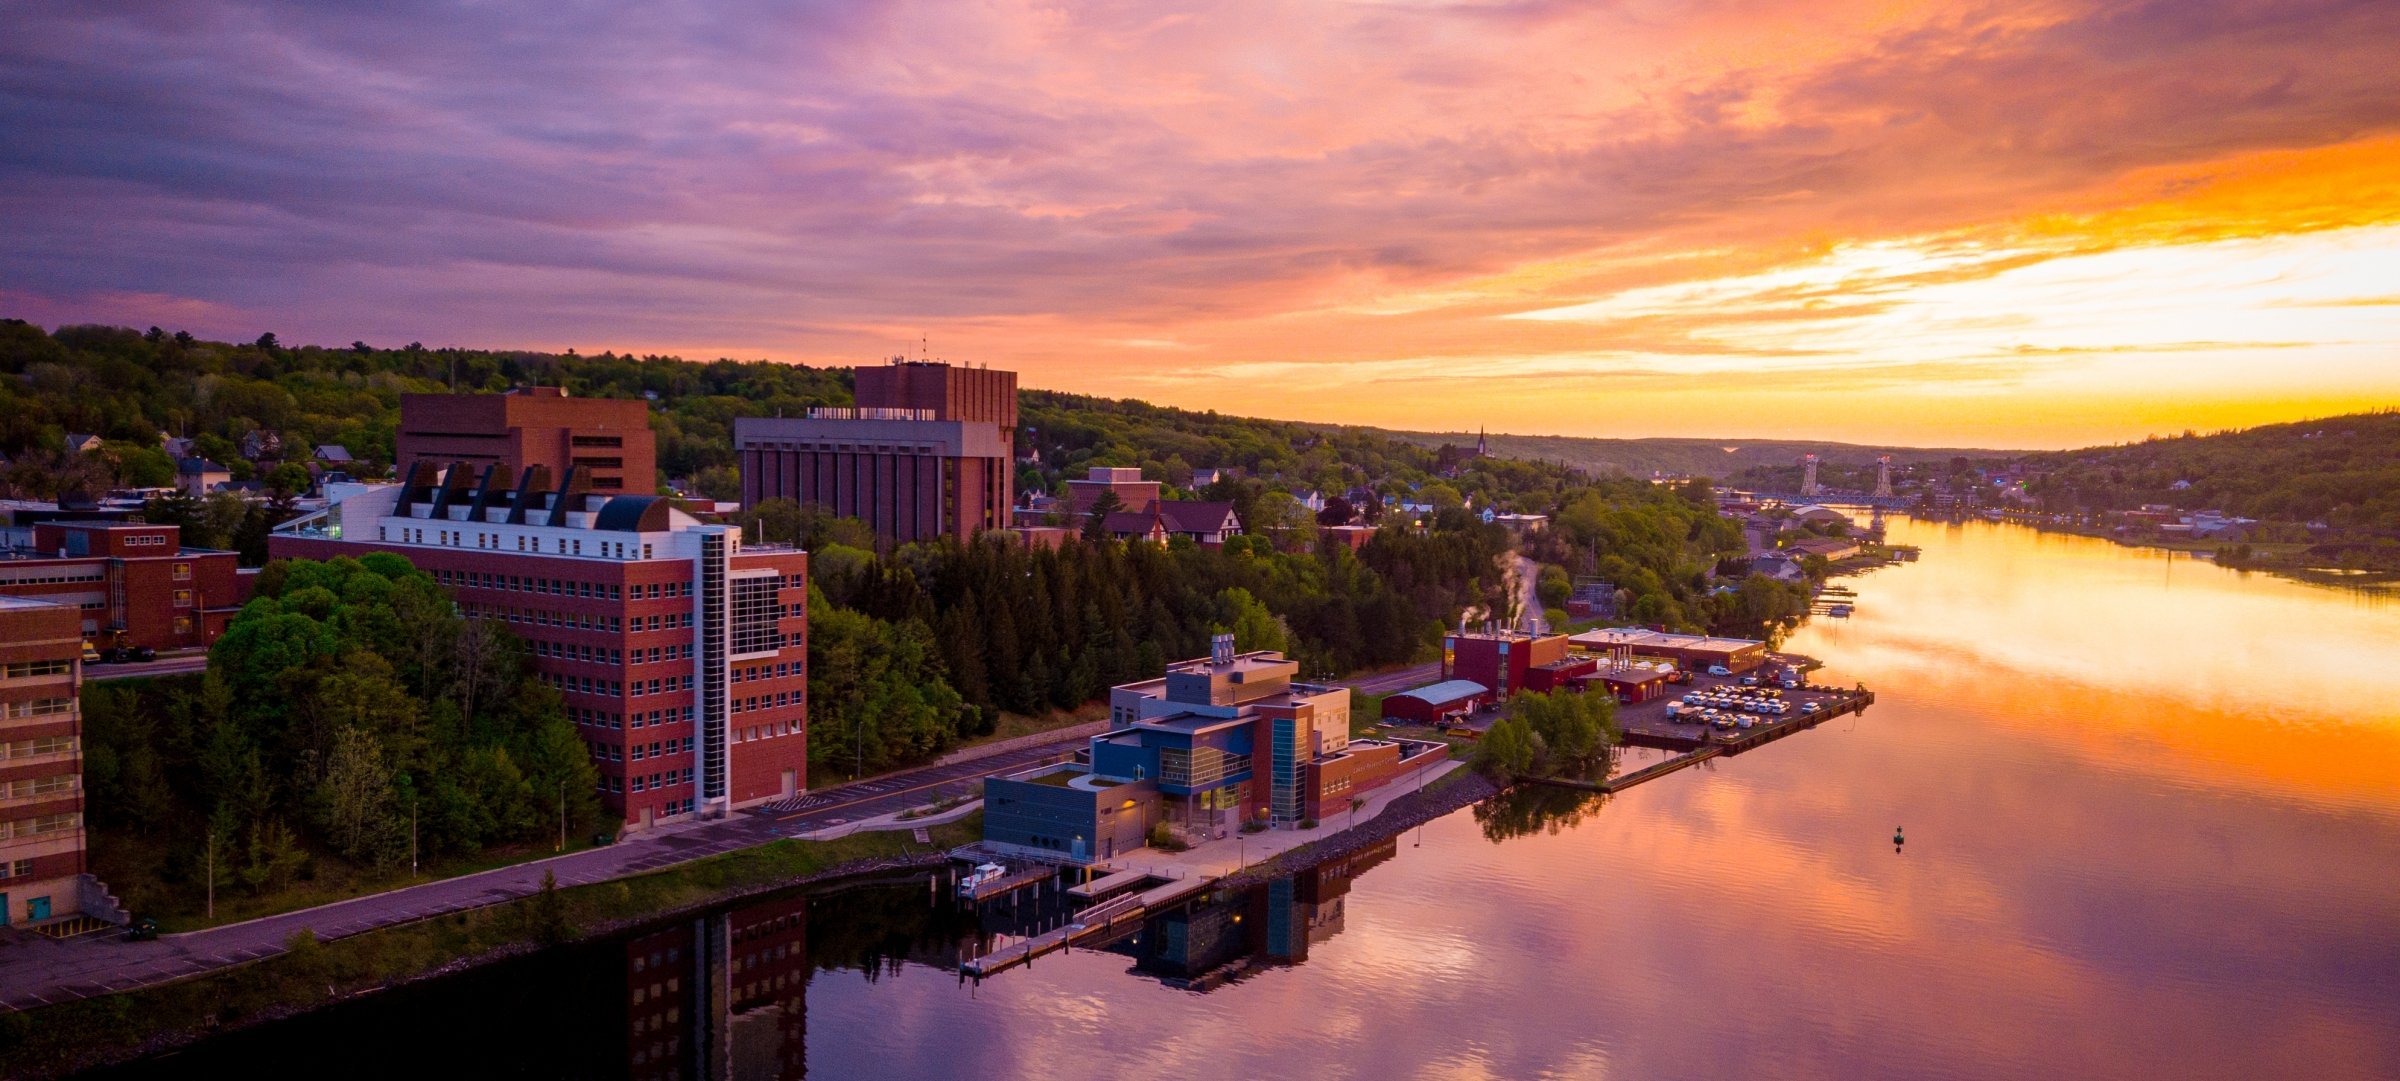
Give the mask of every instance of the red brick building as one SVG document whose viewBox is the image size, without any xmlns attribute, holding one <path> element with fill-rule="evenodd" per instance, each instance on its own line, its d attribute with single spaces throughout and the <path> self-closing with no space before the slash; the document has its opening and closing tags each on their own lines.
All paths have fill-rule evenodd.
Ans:
<svg viewBox="0 0 2400 1081">
<path fill-rule="evenodd" d="M 247 597 L 248 583 L 233 552 L 182 547 L 178 526 L 96 521 L 52 521 L 31 526 L 32 548 L 0 554 L 0 595 L 45 600 L 80 610 L 79 634 L 101 646 L 136 646 L 162 650 L 206 646 L 216 639 Z"/>
<path fill-rule="evenodd" d="M 0 924 L 35 924 L 79 914 L 81 877 L 86 872 L 78 692 L 82 643 L 76 607 L 0 596 Z"/>
<path fill-rule="evenodd" d="M 1442 673 L 1443 680 L 1470 680 L 1492 691 L 1492 701 L 1504 701 L 1525 690 L 1547 690 L 1564 682 L 1555 668 L 1536 678 L 1531 671 L 1568 661 L 1568 638 L 1562 634 L 1533 634 L 1517 631 L 1499 630 L 1446 635 Z"/>
<path fill-rule="evenodd" d="M 647 404 L 641 401 L 572 397 L 559 387 L 531 387 L 499 394 L 403 394 L 400 425 L 395 434 L 395 466 L 402 477 L 418 462 L 467 463 L 475 474 L 496 463 L 511 483 L 518 481 L 527 467 L 541 466 L 560 479 L 574 466 L 596 491 L 650 494 L 658 488 L 655 446 Z"/>
<path fill-rule="evenodd" d="M 545 467 L 532 466 L 514 487 L 488 465 L 478 481 L 464 463 L 443 471 L 421 462 L 403 484 L 371 488 L 281 527 L 269 543 L 272 557 L 326 559 L 382 550 L 400 554 L 450 588 L 467 615 L 504 621 L 529 646 L 531 668 L 560 692 L 599 769 L 602 802 L 634 829 L 689 815 L 707 817 L 804 791 L 806 771 L 806 554 L 783 546 L 743 546 L 738 529 L 701 523 L 658 496 L 600 493 L 552 484 Z"/>
<path fill-rule="evenodd" d="M 738 417 L 733 438 L 740 457 L 745 507 L 777 497 L 820 506 L 865 521 L 885 542 L 902 543 L 951 536 L 965 542 L 979 531 L 1009 528 L 1013 498 L 1013 448 L 1017 418 L 1015 373 L 926 362 L 899 362 L 855 371 L 857 406 L 816 408 L 805 418 Z"/>
</svg>

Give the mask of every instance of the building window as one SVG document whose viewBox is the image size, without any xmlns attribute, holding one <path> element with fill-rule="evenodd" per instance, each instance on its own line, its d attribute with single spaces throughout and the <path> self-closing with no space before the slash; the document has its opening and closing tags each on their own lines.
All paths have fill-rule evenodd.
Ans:
<svg viewBox="0 0 2400 1081">
<path fill-rule="evenodd" d="M 174 616 L 173 623 L 174 633 L 180 635 L 189 635 L 194 627 L 190 616 Z"/>
<path fill-rule="evenodd" d="M 192 607 L 192 591 L 188 589 L 179 589 L 174 592 L 174 603 L 176 607 Z"/>
<path fill-rule="evenodd" d="M 781 581 L 779 577 L 748 577 L 731 579 L 732 599 L 732 653 L 738 655 L 778 651 L 784 646 L 783 635 L 776 626 L 783 607 L 775 596 Z"/>
<path fill-rule="evenodd" d="M 191 564 L 187 562 L 177 562 L 172 565 L 172 577 L 176 580 L 189 580 L 191 576 Z"/>
<path fill-rule="evenodd" d="M 36 661 L 10 663 L 0 670 L 0 678 L 15 679 L 67 674 L 71 669 L 73 661 L 53 659 Z"/>
</svg>

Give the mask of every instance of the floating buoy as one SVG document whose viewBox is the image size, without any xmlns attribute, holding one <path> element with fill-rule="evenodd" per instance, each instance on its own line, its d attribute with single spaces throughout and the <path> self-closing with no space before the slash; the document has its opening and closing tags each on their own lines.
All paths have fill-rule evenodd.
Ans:
<svg viewBox="0 0 2400 1081">
<path fill-rule="evenodd" d="M 1900 827 L 1895 827 L 1894 841 L 1895 845 L 1900 845 L 1905 843 L 1905 838 Z"/>
</svg>

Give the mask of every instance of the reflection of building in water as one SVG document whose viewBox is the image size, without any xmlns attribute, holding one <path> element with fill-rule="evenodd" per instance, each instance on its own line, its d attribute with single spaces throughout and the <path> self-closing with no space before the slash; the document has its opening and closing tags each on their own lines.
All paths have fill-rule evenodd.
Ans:
<svg viewBox="0 0 2400 1081">
<path fill-rule="evenodd" d="M 1397 838 L 1389 838 L 1367 849 L 1249 889 L 1222 900 L 1204 900 L 1147 918 L 1140 933 L 1108 948 L 1134 957 L 1136 970 L 1177 988 L 1206 991 L 1238 978 L 1256 966 L 1304 963 L 1312 946 L 1336 936 L 1344 927 L 1347 894 L 1356 877 L 1397 854 Z"/>
<path fill-rule="evenodd" d="M 805 994 L 811 970 L 806 948 L 807 898 L 802 896 L 736 910 L 728 915 L 729 983 L 727 996 L 732 1012 L 731 1037 L 733 1078 L 799 1078 L 805 1075 Z"/>
<path fill-rule="evenodd" d="M 801 895 L 703 916 L 632 938 L 625 944 L 627 1075 L 638 1081 L 719 1081 L 726 1078 L 799 1078 L 805 1074 L 805 994 L 811 968 L 806 949 L 807 898 Z"/>
</svg>

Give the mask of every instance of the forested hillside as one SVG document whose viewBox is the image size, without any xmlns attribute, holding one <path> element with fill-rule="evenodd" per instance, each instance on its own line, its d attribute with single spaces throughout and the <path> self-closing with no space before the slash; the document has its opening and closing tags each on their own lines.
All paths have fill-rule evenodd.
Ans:
<svg viewBox="0 0 2400 1081">
<path fill-rule="evenodd" d="M 811 608 L 812 757 L 869 769 L 922 759 L 993 726 L 1001 712 L 1034 713 L 1088 702 L 1112 683 L 1156 672 L 1169 659 L 1203 653 L 1209 634 L 1229 630 L 1248 648 L 1283 648 L 1320 676 L 1424 658 L 1464 608 L 1505 608 L 1507 532 L 1479 521 L 1481 508 L 1556 514 L 1559 528 L 1536 542 L 1537 556 L 1574 572 L 1608 578 L 1631 616 L 1686 628 L 1755 627 L 1788 614 L 1793 602 L 1780 587 L 1718 591 L 1710 571 L 1742 546 L 1698 488 L 1669 489 L 1622 479 L 1595 482 L 1575 468 L 1418 444 L 1380 432 L 1262 420 L 1031 389 L 1021 394 L 1021 488 L 1052 490 L 1094 465 L 1136 466 L 1177 493 L 1232 501 L 1251 535 L 1218 550 L 1075 541 L 1054 552 L 1002 545 L 920 544 L 881 552 L 860 527 L 788 503 L 745 516 L 755 537 L 802 542 L 812 553 L 818 592 Z M 235 345 L 159 330 L 70 326 L 53 333 L 13 320 L 1 325 L 0 447 L 16 461 L 0 479 L 12 494 L 41 497 L 171 481 L 160 435 L 184 435 L 239 476 L 282 474 L 275 487 L 292 487 L 291 469 L 240 457 L 243 436 L 264 428 L 290 448 L 341 442 L 373 471 L 389 462 L 400 394 L 418 391 L 496 391 L 531 383 L 561 385 L 578 395 L 652 399 L 664 483 L 727 499 L 739 490 L 729 435 L 733 419 L 851 401 L 848 372 L 770 363 L 452 349 L 286 346 L 269 336 Z M 154 516 L 184 523 L 196 543 L 260 547 L 275 508 L 225 499 L 155 501 Z M 1357 550 L 1319 539 L 1319 519 L 1298 498 L 1313 491 L 1335 501 L 1329 516 L 1347 519 L 1342 497 L 1356 494 L 1358 517 L 1373 521 L 1387 495 L 1429 506 Z M 264 707 L 233 710 L 285 740 L 288 714 Z M 66 432 L 94 433 L 107 441 L 97 452 L 65 454 Z M 1564 595 L 1564 576 L 1544 589 L 1553 603 Z M 1203 485 L 1199 470 L 1228 471 Z"/>
<path fill-rule="evenodd" d="M 2028 492 L 2040 498 L 2045 509 L 2123 509 L 2151 503 L 2222 510 L 2229 514 L 2279 522 L 2323 522 L 2337 530 L 2400 538 L 2400 411 L 2381 411 L 2205 435 L 2190 434 L 2119 446 L 2025 456 Z"/>
<path fill-rule="evenodd" d="M 1979 458 L 2003 456 L 2011 452 L 1992 450 L 1879 446 L 1815 440 L 1745 438 L 1731 434 L 1723 438 L 1607 438 L 1490 433 L 1486 438 L 1493 455 L 1516 459 L 1558 463 L 1596 475 L 1616 473 L 1645 478 L 1659 472 L 1671 476 L 1730 477 L 1752 468 L 1792 466 L 1804 455 L 1814 453 L 1830 465 L 1846 465 L 1871 472 L 1876 456 L 1890 453 L 1898 463 L 1929 462 L 1960 456 Z M 1436 447 L 1445 444 L 1474 445 L 1476 433 L 1430 433 L 1394 431 L 1381 433 L 1419 446 Z"/>
</svg>

